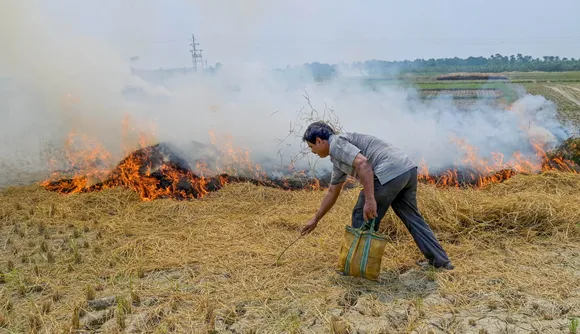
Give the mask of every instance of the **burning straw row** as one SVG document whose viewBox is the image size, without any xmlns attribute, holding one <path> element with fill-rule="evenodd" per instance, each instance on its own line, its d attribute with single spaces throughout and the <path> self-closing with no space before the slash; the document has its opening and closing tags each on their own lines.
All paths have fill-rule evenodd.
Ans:
<svg viewBox="0 0 580 334">
<path fill-rule="evenodd" d="M 219 190 L 227 183 L 248 183 L 287 190 L 312 189 L 320 189 L 328 186 L 330 174 L 322 178 L 316 178 L 307 175 L 305 171 L 288 171 L 284 177 L 270 177 L 260 169 L 258 165 L 249 164 L 251 172 L 242 176 L 234 169 L 234 176 L 225 173 L 203 176 L 192 170 L 190 164 L 179 156 L 169 145 L 161 143 L 142 148 L 131 153 L 124 159 L 102 180 L 93 176 L 91 171 L 86 175 L 77 175 L 72 178 L 62 178 L 61 173 L 55 173 L 52 178 L 41 183 L 46 189 L 66 194 L 96 191 L 117 187 L 125 187 L 137 192 L 142 199 L 147 201 L 162 198 L 187 199 L 199 199 L 211 192 Z M 443 187 L 473 186 L 478 188 L 488 184 L 502 182 L 519 173 L 526 174 L 554 170 L 576 173 L 580 172 L 579 162 L 580 146 L 578 146 L 578 138 L 571 137 L 554 150 L 547 153 L 536 145 L 537 154 L 542 160 L 538 164 L 519 158 L 513 166 L 504 166 L 501 162 L 503 158 L 493 164 L 484 159 L 479 159 L 473 154 L 468 154 L 467 165 L 458 168 L 443 170 L 431 175 L 427 166 L 421 163 L 419 181 Z M 354 184 L 349 181 L 346 187 L 351 188 Z M 204 165 L 197 162 L 197 166 Z"/>
</svg>

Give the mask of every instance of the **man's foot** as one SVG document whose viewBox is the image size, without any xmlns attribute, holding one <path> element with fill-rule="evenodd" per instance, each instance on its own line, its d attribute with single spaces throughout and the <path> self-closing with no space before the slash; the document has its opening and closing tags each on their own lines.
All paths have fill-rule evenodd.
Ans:
<svg viewBox="0 0 580 334">
<path fill-rule="evenodd" d="M 435 268 L 449 270 L 453 270 L 454 268 L 453 264 L 450 262 L 448 262 L 448 263 L 442 266 L 438 267 Z"/>
<path fill-rule="evenodd" d="M 430 265 L 429 261 L 426 259 L 422 259 L 424 260 L 420 260 L 416 261 L 416 264 L 421 267 L 426 267 Z"/>
<path fill-rule="evenodd" d="M 428 268 L 429 267 L 433 267 L 437 269 L 453 270 L 454 268 L 453 264 L 450 262 L 449 262 L 442 266 L 435 266 L 426 259 L 422 260 L 416 261 L 416 264 L 424 269 Z"/>
</svg>

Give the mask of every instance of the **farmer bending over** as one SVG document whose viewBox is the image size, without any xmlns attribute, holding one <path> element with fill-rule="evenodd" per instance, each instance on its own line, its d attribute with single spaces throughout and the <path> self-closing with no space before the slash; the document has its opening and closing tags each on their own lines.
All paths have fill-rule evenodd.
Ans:
<svg viewBox="0 0 580 334">
<path fill-rule="evenodd" d="M 376 218 L 375 230 L 391 205 L 396 215 L 401 219 L 412 236 L 416 244 L 427 260 L 417 263 L 421 265 L 429 265 L 450 270 L 454 268 L 444 250 L 418 210 L 416 197 L 418 180 L 417 175 L 418 166 L 400 149 L 385 141 L 370 135 L 355 133 L 336 134 L 332 128 L 323 122 L 316 122 L 309 125 L 303 136 L 303 140 L 307 142 L 313 153 L 323 158 L 329 156 L 333 165 L 330 186 L 316 214 L 302 229 L 302 235 L 306 235 L 316 228 L 318 223 L 334 205 L 346 180 L 348 175 L 354 176 L 361 182 L 363 187 L 352 213 L 352 228 L 369 228 L 368 221 Z"/>
</svg>

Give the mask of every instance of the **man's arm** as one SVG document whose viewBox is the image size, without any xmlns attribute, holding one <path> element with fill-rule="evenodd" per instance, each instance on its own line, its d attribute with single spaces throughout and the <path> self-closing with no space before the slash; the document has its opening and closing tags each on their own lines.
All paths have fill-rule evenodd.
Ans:
<svg viewBox="0 0 580 334">
<path fill-rule="evenodd" d="M 363 210 L 363 219 L 367 221 L 376 217 L 377 217 L 377 206 L 374 194 L 374 175 L 371 164 L 368 161 L 366 157 L 359 153 L 356 156 L 353 163 L 356 172 L 363 186 L 363 190 L 365 198 L 365 202 Z"/>
<path fill-rule="evenodd" d="M 368 161 L 366 157 L 359 153 L 355 158 L 353 164 L 355 168 L 356 172 L 360 179 L 364 189 L 365 200 L 374 199 L 374 175 L 371 164 Z"/>
<path fill-rule="evenodd" d="M 314 217 L 316 221 L 320 221 L 324 216 L 334 205 L 340 193 L 344 183 L 338 183 L 340 184 L 330 185 L 328 190 L 324 197 L 320 207 L 316 213 Z"/>
<path fill-rule="evenodd" d="M 322 202 L 318 210 L 315 215 L 304 227 L 301 232 L 302 235 L 306 235 L 316 228 L 318 223 L 333 206 L 335 204 L 343 186 L 344 182 L 336 184 L 331 184 L 327 192 L 324 197 Z"/>
</svg>

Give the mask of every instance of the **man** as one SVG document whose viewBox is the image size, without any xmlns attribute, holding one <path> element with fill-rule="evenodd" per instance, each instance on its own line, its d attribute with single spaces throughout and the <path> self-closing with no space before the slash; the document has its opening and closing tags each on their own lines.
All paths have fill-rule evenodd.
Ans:
<svg viewBox="0 0 580 334">
<path fill-rule="evenodd" d="M 363 187 L 352 213 L 352 228 L 369 228 L 368 221 L 376 217 L 375 230 L 378 230 L 378 226 L 390 206 L 403 222 L 426 259 L 418 264 L 423 265 L 428 264 L 436 268 L 453 269 L 451 262 L 430 228 L 424 220 L 417 207 L 417 174 L 418 166 L 400 149 L 385 141 L 370 135 L 354 133 L 335 134 L 334 130 L 324 122 L 313 122 L 306 130 L 303 137 L 313 152 L 322 158 L 329 156 L 333 165 L 329 189 L 315 215 L 302 229 L 302 235 L 308 234 L 316 228 L 319 222 L 335 203 L 348 175 L 354 176 L 361 182 Z"/>
</svg>

